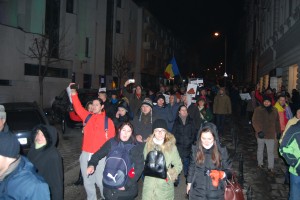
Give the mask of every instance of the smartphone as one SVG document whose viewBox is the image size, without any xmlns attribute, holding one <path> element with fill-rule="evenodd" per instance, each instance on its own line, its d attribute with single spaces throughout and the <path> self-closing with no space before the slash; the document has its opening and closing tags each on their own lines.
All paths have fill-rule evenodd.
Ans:
<svg viewBox="0 0 300 200">
<path fill-rule="evenodd" d="M 129 79 L 129 83 L 135 83 L 135 79 Z"/>
<path fill-rule="evenodd" d="M 74 83 L 76 84 L 71 85 L 70 88 L 73 89 L 78 89 L 78 84 Z"/>
</svg>

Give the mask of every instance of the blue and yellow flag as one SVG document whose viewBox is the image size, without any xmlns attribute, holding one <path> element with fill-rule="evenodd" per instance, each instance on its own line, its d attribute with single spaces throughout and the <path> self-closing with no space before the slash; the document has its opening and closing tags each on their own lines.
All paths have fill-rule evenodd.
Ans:
<svg viewBox="0 0 300 200">
<path fill-rule="evenodd" d="M 178 66 L 176 62 L 175 57 L 173 57 L 170 62 L 167 66 L 165 70 L 164 75 L 165 75 L 167 79 L 172 78 L 176 75 L 177 75 L 181 74 L 179 72 Z"/>
</svg>

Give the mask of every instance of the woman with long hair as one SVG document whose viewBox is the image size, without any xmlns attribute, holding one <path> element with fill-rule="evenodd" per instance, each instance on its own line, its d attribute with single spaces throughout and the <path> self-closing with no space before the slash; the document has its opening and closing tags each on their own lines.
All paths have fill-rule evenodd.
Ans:
<svg viewBox="0 0 300 200">
<path fill-rule="evenodd" d="M 226 147 L 222 147 L 219 142 L 219 139 L 216 127 L 213 123 L 206 123 L 202 128 L 199 133 L 199 137 L 197 143 L 192 147 L 192 151 L 188 175 L 187 180 L 187 194 L 189 194 L 189 199 L 191 200 L 198 199 L 196 200 L 203 199 L 207 200 L 212 199 L 224 199 L 224 192 L 225 188 L 223 183 L 226 178 L 231 176 L 230 170 L 231 166 L 231 161 L 229 158 Z"/>
<path fill-rule="evenodd" d="M 133 127 L 130 122 L 124 122 L 118 129 L 116 136 L 107 141 L 97 152 L 93 155 L 88 163 L 87 174 L 89 175 L 95 173 L 100 173 L 95 170 L 97 165 L 99 161 L 110 153 L 113 145 L 119 145 L 120 142 L 123 146 L 130 145 L 134 145 L 129 151 L 129 156 L 132 166 L 131 170 L 126 174 L 128 177 L 125 185 L 119 188 L 115 189 L 109 188 L 104 185 L 103 191 L 105 199 L 110 200 L 132 200 L 137 196 L 138 192 L 138 186 L 137 182 L 142 173 L 144 166 L 143 151 L 144 145 L 136 140 Z"/>
</svg>

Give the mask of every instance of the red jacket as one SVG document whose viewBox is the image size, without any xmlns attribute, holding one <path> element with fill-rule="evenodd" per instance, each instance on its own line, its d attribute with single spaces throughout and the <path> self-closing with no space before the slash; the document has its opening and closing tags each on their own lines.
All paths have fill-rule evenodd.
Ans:
<svg viewBox="0 0 300 200">
<path fill-rule="evenodd" d="M 100 114 L 93 114 L 84 128 L 84 132 L 82 150 L 90 153 L 94 153 L 101 148 L 106 141 L 115 136 L 115 128 L 113 122 L 109 117 L 108 120 L 108 130 L 107 135 L 104 129 L 105 117 L 105 112 L 101 112 Z M 76 112 L 82 120 L 83 122 L 86 118 L 86 117 L 91 113 L 86 110 L 82 106 L 79 99 L 77 93 L 76 95 L 72 95 L 72 98 L 73 106 Z"/>
</svg>

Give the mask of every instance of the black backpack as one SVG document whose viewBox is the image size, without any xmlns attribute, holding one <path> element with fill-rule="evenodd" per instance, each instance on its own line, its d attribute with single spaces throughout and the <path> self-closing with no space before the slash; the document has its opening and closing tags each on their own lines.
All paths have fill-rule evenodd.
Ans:
<svg viewBox="0 0 300 200">
<path fill-rule="evenodd" d="M 161 151 L 155 150 L 148 152 L 145 162 L 144 171 L 144 175 L 158 178 L 166 179 L 167 177 L 167 172 L 166 161 L 164 155 Z"/>
<path fill-rule="evenodd" d="M 134 167 L 131 161 L 129 153 L 131 149 L 136 145 L 132 144 L 125 144 L 121 142 L 117 142 L 114 138 L 111 141 L 111 150 L 107 156 L 106 158 L 105 165 L 103 173 L 103 178 L 102 182 L 105 187 L 113 189 L 117 189 L 122 187 L 126 185 L 128 178 L 128 172 Z"/>
</svg>

